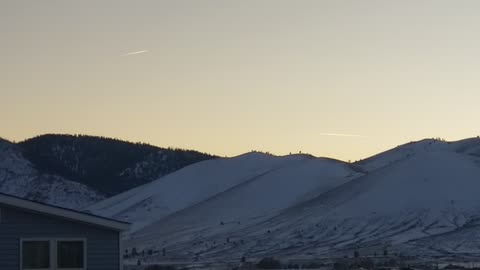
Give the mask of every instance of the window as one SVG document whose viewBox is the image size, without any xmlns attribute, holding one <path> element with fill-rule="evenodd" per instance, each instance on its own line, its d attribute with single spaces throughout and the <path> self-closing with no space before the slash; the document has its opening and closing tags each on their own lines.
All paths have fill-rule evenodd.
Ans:
<svg viewBox="0 0 480 270">
<path fill-rule="evenodd" d="M 86 269 L 86 241 L 83 239 L 22 239 L 21 244 L 21 256 L 22 270 L 82 270 Z"/>
<path fill-rule="evenodd" d="M 58 240 L 57 243 L 57 267 L 60 269 L 84 269 L 84 241 L 68 241 Z"/>
<path fill-rule="evenodd" d="M 22 244 L 22 263 L 23 269 L 50 269 L 50 241 L 24 241 Z"/>
</svg>

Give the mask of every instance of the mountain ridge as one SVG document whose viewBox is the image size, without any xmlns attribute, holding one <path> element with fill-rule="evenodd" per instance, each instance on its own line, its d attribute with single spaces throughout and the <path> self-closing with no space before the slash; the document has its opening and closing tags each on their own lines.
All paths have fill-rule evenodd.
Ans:
<svg viewBox="0 0 480 270">
<path fill-rule="evenodd" d="M 480 185 L 480 137 L 451 142 L 435 139 L 427 139 L 402 145 L 354 163 L 302 154 L 279 156 L 258 152 L 251 152 L 231 158 L 207 158 L 154 178 L 103 200 L 102 194 L 63 177 L 39 171 L 35 164 L 25 157 L 21 145 L 0 141 L 0 190 L 13 186 L 19 195 L 59 205 L 71 203 L 73 208 L 79 208 L 97 214 L 132 222 L 132 229 L 126 234 L 125 247 L 130 250 L 169 250 L 165 256 L 154 253 L 142 259 L 154 262 L 161 260 L 201 261 L 238 260 L 242 257 L 255 258 L 278 255 L 285 259 L 347 256 L 355 251 L 368 256 L 386 250 L 407 255 L 421 254 L 451 256 L 480 253 L 480 234 L 476 233 L 480 218 L 480 200 L 477 195 Z M 115 170 L 115 174 L 142 175 L 145 171 L 141 168 L 164 158 L 160 157 L 151 162 L 136 161 Z M 85 167 L 74 162 L 76 158 L 62 158 L 62 148 L 58 151 L 50 144 L 47 153 L 53 152 L 57 161 L 67 161 L 66 168 L 81 175 Z M 68 196 L 60 191 L 67 188 L 78 195 Z M 41 188 L 35 187 L 34 182 L 44 183 Z M 22 190 L 33 186 L 37 190 Z M 72 196 L 77 202 L 71 202 Z"/>
<path fill-rule="evenodd" d="M 79 183 L 68 180 L 58 176 L 42 173 L 36 170 L 30 162 L 24 158 L 18 146 L 3 139 L 0 143 L 0 192 L 38 201 L 69 208 L 80 208 L 105 198 L 103 195 L 88 187 Z"/>
<path fill-rule="evenodd" d="M 14 144 L 5 139 L 0 139 L 0 168 L 2 172 L 3 183 L 0 187 L 0 192 L 10 193 L 47 203 L 64 203 L 66 207 L 81 208 L 106 197 L 114 195 L 149 182 L 186 166 L 202 160 L 215 159 L 215 156 L 190 150 L 167 148 L 161 148 L 142 143 L 133 143 L 116 139 L 83 135 L 44 134 Z M 53 194 L 48 194 L 54 186 L 62 182 L 67 187 L 78 186 L 80 193 L 85 192 L 86 194 L 77 194 L 79 197 L 72 197 L 72 201 L 79 200 L 84 203 L 56 202 Z M 37 188 L 30 189 L 23 187 L 27 182 Z M 20 189 L 29 189 L 24 191 Z"/>
<path fill-rule="evenodd" d="M 480 234 L 475 234 L 472 229 L 480 217 L 480 200 L 476 194 L 480 187 L 480 139 L 472 138 L 453 142 L 429 139 L 406 144 L 352 164 L 338 162 L 340 166 L 347 166 L 348 170 L 331 176 L 325 175 L 335 167 L 321 167 L 319 162 L 311 166 L 307 165 L 309 161 L 321 162 L 321 158 L 301 159 L 272 171 L 264 170 L 265 174 L 259 174 L 218 193 L 213 193 L 198 203 L 183 206 L 157 219 L 135 228 L 126 239 L 126 247 L 138 249 L 169 250 L 168 259 L 200 261 L 237 260 L 242 257 L 257 258 L 272 256 L 287 258 L 343 257 L 357 251 L 369 257 L 387 250 L 407 255 L 416 255 L 417 249 L 423 254 L 459 255 L 459 251 L 480 252 Z M 131 195 L 143 199 L 142 190 L 138 189 Z M 319 172 L 311 178 L 305 174 L 308 169 Z M 135 224 L 140 217 L 129 215 L 127 219 Z M 212 170 L 225 170 L 224 166 L 212 166 Z M 150 188 L 150 196 L 157 196 L 154 188 Z M 149 260 L 164 260 L 165 258 L 152 256 Z M 148 213 L 157 218 L 154 207 Z M 134 212 L 142 211 L 142 205 L 138 205 Z M 108 215 L 108 207 L 99 213 Z M 445 241 L 449 244 L 443 247 L 440 240 Z M 232 157 L 232 161 L 244 163 Z M 361 168 L 354 171 L 351 166 Z M 182 174 L 181 170 L 172 175 Z M 203 173 L 197 172 L 199 179 Z M 182 170 L 191 170 L 191 166 Z"/>
</svg>

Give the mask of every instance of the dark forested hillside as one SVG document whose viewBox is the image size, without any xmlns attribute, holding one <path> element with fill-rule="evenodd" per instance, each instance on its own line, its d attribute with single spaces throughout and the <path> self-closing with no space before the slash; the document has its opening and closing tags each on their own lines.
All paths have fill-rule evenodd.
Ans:
<svg viewBox="0 0 480 270">
<path fill-rule="evenodd" d="M 145 183 L 194 163 L 216 157 L 208 154 L 183 149 L 159 148 L 148 144 L 134 143 L 102 137 L 65 135 L 43 135 L 18 143 L 25 157 L 41 172 L 56 175 L 85 184 L 109 196 L 119 193 Z"/>
</svg>

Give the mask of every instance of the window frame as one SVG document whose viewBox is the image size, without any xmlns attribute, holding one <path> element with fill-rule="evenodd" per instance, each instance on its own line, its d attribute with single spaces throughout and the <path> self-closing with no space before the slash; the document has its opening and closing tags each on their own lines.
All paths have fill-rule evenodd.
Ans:
<svg viewBox="0 0 480 270">
<path fill-rule="evenodd" d="M 55 238 L 54 241 L 55 242 L 54 257 L 55 263 L 54 261 L 55 268 L 53 269 L 58 270 L 86 270 L 87 268 L 87 239 L 85 238 Z M 75 241 L 82 242 L 83 244 L 83 267 L 81 268 L 59 268 L 58 265 L 57 255 L 58 255 L 58 247 L 57 243 L 63 241 Z"/>
<path fill-rule="evenodd" d="M 87 270 L 87 239 L 79 237 L 65 238 L 59 238 L 39 237 L 35 238 L 29 237 L 27 238 L 20 238 L 20 257 L 20 270 Z M 50 268 L 37 268 L 39 269 L 25 268 L 23 266 L 23 243 L 28 241 L 36 241 L 49 242 L 49 249 L 50 255 L 49 253 Z M 83 243 L 83 268 L 59 268 L 57 258 L 58 252 L 57 243 L 64 241 L 77 241 Z"/>
<path fill-rule="evenodd" d="M 20 241 L 20 268 L 22 270 L 50 270 L 54 269 L 52 266 L 52 259 L 53 247 L 51 239 L 47 238 L 21 238 Z M 23 263 L 23 243 L 26 242 L 31 242 L 48 242 L 49 244 L 49 268 L 24 268 Z"/>
</svg>

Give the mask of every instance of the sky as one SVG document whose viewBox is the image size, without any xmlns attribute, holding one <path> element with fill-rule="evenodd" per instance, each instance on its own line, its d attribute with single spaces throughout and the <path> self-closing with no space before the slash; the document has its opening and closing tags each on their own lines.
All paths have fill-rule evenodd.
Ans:
<svg viewBox="0 0 480 270">
<path fill-rule="evenodd" d="M 479 135 L 480 95 L 480 1 L 404 0 L 400 1 L 380 0 L 242 0 L 100 1 L 0 0 L 0 136 L 15 141 L 46 133 L 61 133 L 99 135 L 166 146 L 194 149 L 224 156 L 232 156 L 253 150 L 266 151 L 279 155 L 301 152 L 347 160 L 357 160 L 413 140 L 436 137 L 453 140 Z"/>
</svg>

